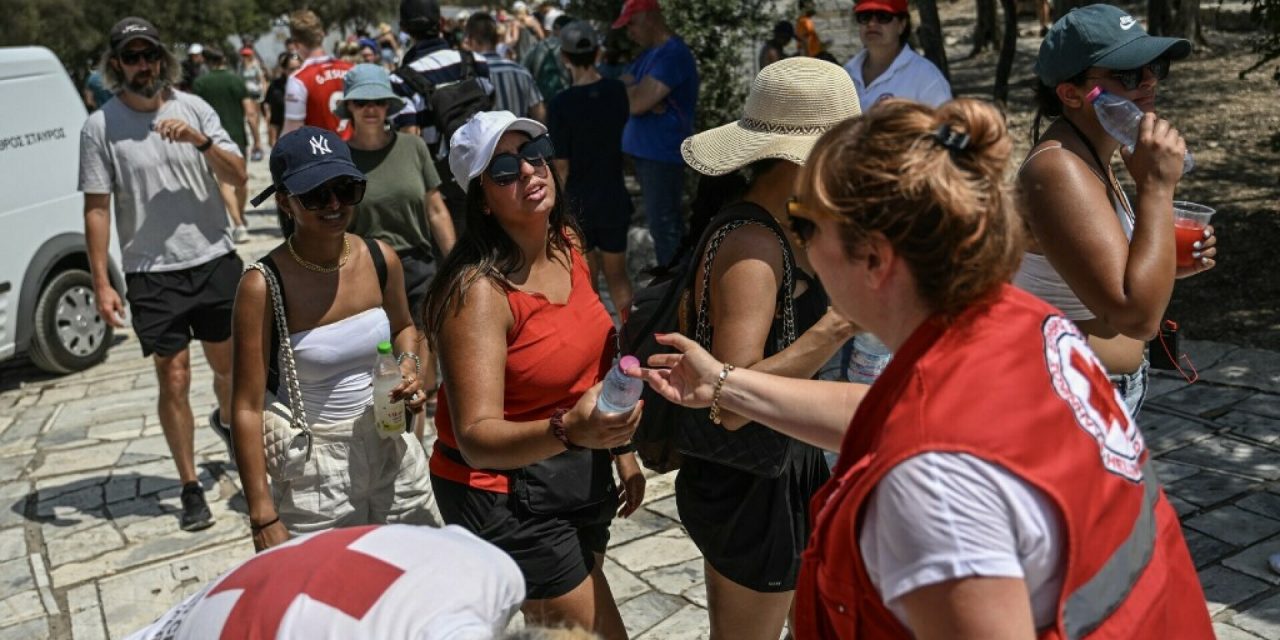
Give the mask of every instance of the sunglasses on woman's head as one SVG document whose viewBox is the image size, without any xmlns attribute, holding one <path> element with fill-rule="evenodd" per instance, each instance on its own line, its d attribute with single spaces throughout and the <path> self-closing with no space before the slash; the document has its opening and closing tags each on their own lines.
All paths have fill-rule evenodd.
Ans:
<svg viewBox="0 0 1280 640">
<path fill-rule="evenodd" d="M 536 168 L 544 167 L 547 160 L 553 156 L 554 150 L 552 143 L 548 135 L 541 135 L 522 144 L 518 149 L 518 153 L 503 153 L 494 155 L 486 170 L 488 176 L 497 186 L 508 186 L 520 178 L 521 160 Z"/>
<path fill-rule="evenodd" d="M 855 19 L 859 25 L 866 25 L 873 21 L 879 24 L 887 24 L 893 21 L 899 15 L 891 12 L 880 10 L 870 10 L 872 11 L 855 12 Z"/>
<path fill-rule="evenodd" d="M 816 223 L 805 216 L 806 210 L 797 197 L 793 196 L 787 202 L 788 223 L 791 231 L 800 243 L 802 247 L 806 247 L 816 230 Z"/>
<path fill-rule="evenodd" d="M 1145 70 L 1149 69 L 1157 80 L 1163 80 L 1168 77 L 1170 71 L 1171 63 L 1169 59 L 1164 56 L 1137 68 L 1124 70 L 1109 70 L 1110 76 L 1120 82 L 1125 89 L 1131 91 L 1137 89 L 1142 82 L 1145 75 Z"/>
<path fill-rule="evenodd" d="M 362 201 L 366 187 L 366 182 L 349 177 L 341 177 L 329 181 L 305 193 L 293 195 L 305 209 L 313 211 L 327 209 L 331 201 L 335 198 L 340 206 L 352 206 Z"/>
<path fill-rule="evenodd" d="M 126 65 L 135 65 L 144 59 L 150 63 L 158 62 L 162 57 L 162 52 L 157 46 L 144 49 L 122 51 L 119 55 L 119 60 Z"/>
</svg>

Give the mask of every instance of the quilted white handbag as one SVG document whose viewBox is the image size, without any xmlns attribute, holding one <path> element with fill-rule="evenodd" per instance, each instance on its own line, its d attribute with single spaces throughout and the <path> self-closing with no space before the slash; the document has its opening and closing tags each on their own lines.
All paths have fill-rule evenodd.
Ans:
<svg viewBox="0 0 1280 640">
<path fill-rule="evenodd" d="M 281 381 L 286 385 L 289 396 L 289 405 L 285 405 L 273 394 L 267 393 L 263 417 L 263 441 L 267 473 L 275 480 L 291 480 L 300 477 L 311 456 L 313 437 L 307 422 L 302 400 L 280 287 L 273 271 L 258 261 L 245 268 L 259 270 L 264 276 L 269 291 L 281 355 Z"/>
</svg>

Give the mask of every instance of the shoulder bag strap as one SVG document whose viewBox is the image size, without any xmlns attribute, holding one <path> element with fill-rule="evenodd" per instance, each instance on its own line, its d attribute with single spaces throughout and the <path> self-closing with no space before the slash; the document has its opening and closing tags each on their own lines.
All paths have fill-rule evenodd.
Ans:
<svg viewBox="0 0 1280 640">
<path fill-rule="evenodd" d="M 778 350 L 784 349 L 796 340 L 793 292 L 794 288 L 794 260 L 789 244 L 776 227 L 753 217 L 733 219 L 717 229 L 707 245 L 705 262 L 702 275 L 702 294 L 697 311 L 695 340 L 704 348 L 710 349 L 709 303 L 711 288 L 711 276 L 714 259 L 721 244 L 731 231 L 749 224 L 759 225 L 772 230 L 780 243 L 784 260 L 784 268 L 783 281 L 779 296 L 782 305 L 783 323 L 783 330 L 778 339 Z"/>
<path fill-rule="evenodd" d="M 282 291 L 273 268 L 258 262 L 246 266 L 246 270 L 253 269 L 260 271 L 266 281 L 270 296 L 272 311 L 274 318 L 274 332 L 283 337 L 279 344 L 281 359 L 283 366 L 282 376 L 285 380 L 289 396 L 292 427 L 310 435 L 302 399 L 291 341 L 287 339 L 288 329 Z"/>
<path fill-rule="evenodd" d="M 374 239 L 370 238 L 365 238 L 364 240 L 376 270 L 380 287 L 380 291 L 385 291 L 388 277 L 387 265 L 385 257 L 378 242 Z"/>
</svg>

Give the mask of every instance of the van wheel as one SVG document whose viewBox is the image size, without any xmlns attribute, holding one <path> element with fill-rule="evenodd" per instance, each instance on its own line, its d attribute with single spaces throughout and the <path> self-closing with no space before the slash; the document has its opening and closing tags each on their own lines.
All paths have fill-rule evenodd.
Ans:
<svg viewBox="0 0 1280 640">
<path fill-rule="evenodd" d="M 113 328 L 98 315 L 90 273 L 79 269 L 70 269 L 59 273 L 49 281 L 41 292 L 35 310 L 35 322 L 29 356 L 38 367 L 52 373 L 65 374 L 85 369 L 104 360 L 113 336 Z"/>
</svg>

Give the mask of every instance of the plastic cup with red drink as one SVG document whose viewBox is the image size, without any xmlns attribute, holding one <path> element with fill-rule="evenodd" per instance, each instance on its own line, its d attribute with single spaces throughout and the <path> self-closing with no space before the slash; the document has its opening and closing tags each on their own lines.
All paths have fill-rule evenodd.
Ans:
<svg viewBox="0 0 1280 640">
<path fill-rule="evenodd" d="M 1216 210 L 1206 206 L 1186 201 L 1173 201 L 1175 224 L 1176 263 L 1177 267 L 1190 267 L 1194 265 L 1196 260 L 1192 254 L 1197 250 L 1194 244 L 1207 238 L 1204 232 Z"/>
</svg>

